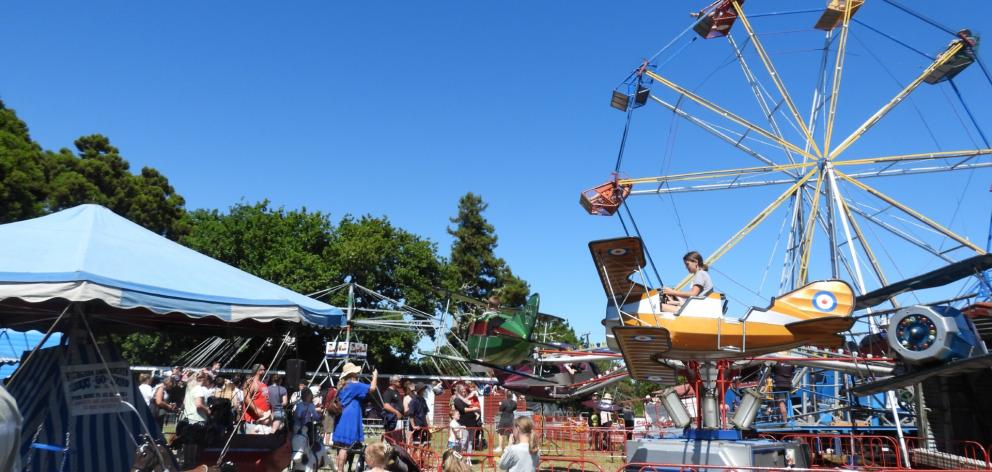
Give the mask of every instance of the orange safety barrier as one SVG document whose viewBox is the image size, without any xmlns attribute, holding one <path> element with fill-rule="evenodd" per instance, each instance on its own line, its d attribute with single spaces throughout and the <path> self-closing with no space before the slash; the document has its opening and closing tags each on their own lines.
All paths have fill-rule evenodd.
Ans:
<svg viewBox="0 0 992 472">
<path fill-rule="evenodd" d="M 692 464 L 649 463 L 626 463 L 618 468 L 615 472 L 713 472 L 730 471 L 753 472 L 823 472 L 824 468 L 767 467 L 749 466 L 696 465 Z M 917 472 L 946 472 L 946 469 L 916 469 L 894 468 L 871 468 L 875 472 L 882 472 L 904 470 L 913 470 Z"/>
<path fill-rule="evenodd" d="M 910 459 L 914 466 L 921 465 L 946 469 L 954 469 L 985 470 L 992 469 L 988 450 L 980 444 L 974 441 L 941 441 L 938 449 L 936 441 L 918 437 L 905 437 L 906 447 L 909 452 Z"/>
<path fill-rule="evenodd" d="M 542 456 L 537 468 L 538 471 L 552 471 L 565 470 L 569 472 L 604 472 L 603 468 L 594 461 L 587 459 L 556 457 L 546 457 Z"/>
<path fill-rule="evenodd" d="M 794 441 L 809 445 L 812 465 L 833 467 L 847 465 L 852 465 L 862 468 L 885 469 L 900 469 L 905 468 L 897 439 L 889 436 L 811 433 L 787 434 L 780 438 L 784 441 Z"/>
<path fill-rule="evenodd" d="M 626 442 L 628 438 L 643 436 L 644 431 L 628 431 L 620 427 L 590 428 L 584 425 L 571 426 L 545 426 L 534 431 L 533 438 L 540 443 L 541 458 L 554 463 L 596 464 L 606 461 L 622 461 L 626 459 Z M 449 427 L 421 428 L 412 432 L 392 431 L 383 433 L 383 440 L 391 444 L 401 446 L 408 451 L 416 463 L 424 470 L 439 470 L 444 451 L 448 449 Z M 470 444 L 469 448 L 463 448 L 461 455 L 474 463 L 477 470 L 495 469 L 499 459 L 498 440 L 492 429 L 488 427 L 466 428 L 463 438 L 463 444 Z M 584 467 L 583 470 L 595 471 L 591 468 Z"/>
</svg>

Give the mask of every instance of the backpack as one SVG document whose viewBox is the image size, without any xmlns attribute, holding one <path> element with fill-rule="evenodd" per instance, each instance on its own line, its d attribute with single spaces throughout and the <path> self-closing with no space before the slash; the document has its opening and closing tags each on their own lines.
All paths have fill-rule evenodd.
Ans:
<svg viewBox="0 0 992 472">
<path fill-rule="evenodd" d="M 340 400 L 337 389 L 332 386 L 327 392 L 325 396 L 324 407 L 325 413 L 335 417 L 340 416 L 343 410 L 343 406 Z M 327 402 L 327 397 L 331 395 L 333 391 L 334 396 L 332 401 Z"/>
</svg>

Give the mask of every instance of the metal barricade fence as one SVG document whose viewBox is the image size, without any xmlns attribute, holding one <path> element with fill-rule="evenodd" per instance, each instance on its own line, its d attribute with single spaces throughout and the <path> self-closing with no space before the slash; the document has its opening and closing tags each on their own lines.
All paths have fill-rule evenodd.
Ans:
<svg viewBox="0 0 992 472">
<path fill-rule="evenodd" d="M 921 465 L 931 467 L 946 469 L 973 470 L 987 470 L 992 469 L 988 450 L 979 443 L 972 441 L 941 441 L 938 448 L 938 441 L 917 437 L 906 437 L 905 440 L 910 459 L 914 467 Z"/>
<path fill-rule="evenodd" d="M 594 461 L 589 459 L 552 457 L 541 457 L 537 470 L 541 472 L 555 472 L 559 471 L 578 472 L 604 472 L 604 468 Z"/>
<path fill-rule="evenodd" d="M 770 467 L 744 466 L 697 465 L 687 464 L 642 463 L 626 463 L 619 467 L 615 472 L 821 472 L 825 469 L 819 468 Z M 860 468 L 856 470 L 870 470 L 874 472 L 882 472 L 902 470 L 909 470 L 902 468 L 874 468 L 868 469 Z M 946 472 L 946 469 L 911 469 L 917 472 Z"/>
<path fill-rule="evenodd" d="M 811 453 L 811 463 L 815 466 L 853 466 L 863 469 L 902 469 L 904 466 L 898 440 L 889 436 L 811 433 L 782 435 L 781 440 L 798 442 L 808 445 Z"/>
<path fill-rule="evenodd" d="M 626 458 L 625 448 L 628 437 L 632 437 L 634 433 L 621 427 L 603 428 L 573 427 L 544 427 L 533 432 L 533 439 L 539 443 L 541 459 L 557 464 L 585 464 L 582 469 L 599 472 L 603 469 L 598 464 L 605 462 L 622 463 Z M 418 428 L 409 436 L 403 431 L 390 431 L 383 434 L 383 440 L 391 444 L 402 446 L 424 471 L 438 469 L 444 452 L 449 448 L 450 429 L 446 427 L 434 428 Z M 498 442 L 493 428 L 488 427 L 464 428 L 462 442 L 461 455 L 474 464 L 477 470 L 495 469 L 501 452 L 495 449 Z M 588 464 L 597 465 L 593 469 Z"/>
</svg>

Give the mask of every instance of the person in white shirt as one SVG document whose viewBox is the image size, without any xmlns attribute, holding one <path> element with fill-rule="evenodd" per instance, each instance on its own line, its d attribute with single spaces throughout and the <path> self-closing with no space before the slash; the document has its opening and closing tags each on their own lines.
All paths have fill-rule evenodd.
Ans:
<svg viewBox="0 0 992 472">
<path fill-rule="evenodd" d="M 208 390 L 206 386 L 209 381 L 209 376 L 204 372 L 200 372 L 196 374 L 195 381 L 191 381 L 187 383 L 187 392 L 184 399 L 184 412 L 186 420 L 190 423 L 205 423 L 210 415 L 210 411 L 207 405 L 207 398 L 209 398 Z"/>
<path fill-rule="evenodd" d="M 432 386 L 423 392 L 423 397 L 428 407 L 428 411 L 427 420 L 429 425 L 433 427 L 434 421 L 435 396 L 443 392 L 444 387 L 440 380 L 436 380 L 432 382 Z"/>
<path fill-rule="evenodd" d="M 458 410 L 452 409 L 451 412 L 451 419 L 449 423 L 448 448 L 460 451 L 463 441 L 466 436 L 466 429 L 459 421 L 460 416 Z"/>
<path fill-rule="evenodd" d="M 539 445 L 537 439 L 533 437 L 533 422 L 529 417 L 521 416 L 514 419 L 513 432 L 513 438 L 514 444 L 506 448 L 503 452 L 498 464 L 499 468 L 507 472 L 535 472 L 540 461 L 539 452 Z"/>
<path fill-rule="evenodd" d="M 153 395 L 154 390 L 151 384 L 152 376 L 148 373 L 141 373 L 139 376 L 139 390 L 146 404 L 146 405 L 150 405 Z"/>
</svg>

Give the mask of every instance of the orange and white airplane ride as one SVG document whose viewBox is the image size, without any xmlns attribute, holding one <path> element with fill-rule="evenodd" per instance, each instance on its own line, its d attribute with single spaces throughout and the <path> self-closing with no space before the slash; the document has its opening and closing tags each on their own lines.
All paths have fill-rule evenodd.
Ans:
<svg viewBox="0 0 992 472">
<path fill-rule="evenodd" d="M 636 379 L 662 383 L 672 378 L 672 360 L 704 362 L 723 360 L 741 360 L 802 346 L 840 347 L 845 339 L 839 334 L 849 329 L 855 321 L 851 316 L 855 301 L 851 285 L 841 280 L 816 281 L 773 299 L 767 308 L 752 307 L 739 319 L 725 318 L 726 300 L 723 294 L 714 292 L 686 299 L 675 313 L 661 312 L 663 296 L 660 289 L 649 289 L 641 273 L 645 261 L 642 241 L 635 236 L 590 242 L 589 247 L 608 298 L 607 316 L 604 322 L 610 347 L 623 353 L 630 375 Z M 638 276 L 644 283 L 633 281 Z"/>
</svg>

